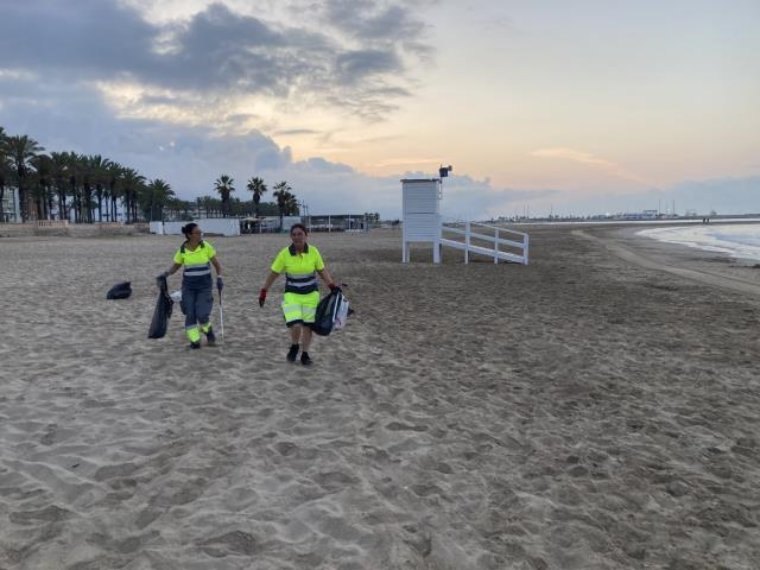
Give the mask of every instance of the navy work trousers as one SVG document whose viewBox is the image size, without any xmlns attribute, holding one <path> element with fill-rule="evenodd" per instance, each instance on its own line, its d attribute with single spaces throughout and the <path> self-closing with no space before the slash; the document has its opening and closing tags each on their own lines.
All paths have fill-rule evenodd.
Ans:
<svg viewBox="0 0 760 570">
<path fill-rule="evenodd" d="M 192 327 L 197 324 L 204 325 L 209 322 L 211 312 L 213 305 L 213 290 L 210 284 L 202 288 L 198 288 L 183 282 L 182 293 L 182 308 L 185 315 L 185 328 Z"/>
</svg>

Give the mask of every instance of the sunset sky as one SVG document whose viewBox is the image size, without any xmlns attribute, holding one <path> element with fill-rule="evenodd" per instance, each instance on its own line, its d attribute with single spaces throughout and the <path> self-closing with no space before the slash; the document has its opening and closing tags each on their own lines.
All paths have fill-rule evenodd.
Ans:
<svg viewBox="0 0 760 570">
<path fill-rule="evenodd" d="M 313 214 L 376 211 L 389 218 L 400 215 L 400 178 L 435 176 L 441 163 L 455 167 L 444 185 L 443 211 L 452 216 L 476 218 L 504 215 L 589 214 L 655 208 L 725 213 L 760 212 L 760 4 L 757 0 L 604 0 L 470 1 L 273 0 L 208 2 L 199 0 L 0 0 L 0 124 L 10 134 L 29 134 L 48 150 L 102 155 L 139 170 L 145 177 L 165 179 L 182 199 L 212 193 L 214 180 L 224 173 L 233 176 L 239 199 L 251 199 L 244 182 L 259 175 L 270 187 L 285 179 Z"/>
</svg>

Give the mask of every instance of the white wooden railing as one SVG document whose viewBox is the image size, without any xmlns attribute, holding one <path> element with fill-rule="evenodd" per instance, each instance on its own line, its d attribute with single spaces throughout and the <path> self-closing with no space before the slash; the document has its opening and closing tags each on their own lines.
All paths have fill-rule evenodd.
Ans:
<svg viewBox="0 0 760 570">
<path fill-rule="evenodd" d="M 69 224 L 68 220 L 36 220 L 35 224 L 37 228 L 66 228 Z"/>
<path fill-rule="evenodd" d="M 473 253 L 492 257 L 495 263 L 506 261 L 527 265 L 529 258 L 529 238 L 528 234 L 500 227 L 469 221 L 443 221 L 441 228 L 441 234 L 440 245 L 464 250 L 465 263 L 469 263 L 469 255 Z M 449 238 L 445 234 L 453 234 L 457 237 Z M 502 248 L 510 248 L 506 251 Z"/>
</svg>

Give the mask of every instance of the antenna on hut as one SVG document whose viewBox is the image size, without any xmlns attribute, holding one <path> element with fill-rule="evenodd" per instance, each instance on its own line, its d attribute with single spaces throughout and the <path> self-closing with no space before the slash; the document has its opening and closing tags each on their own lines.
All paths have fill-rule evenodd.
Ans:
<svg viewBox="0 0 760 570">
<path fill-rule="evenodd" d="M 448 173 L 452 171 L 453 167 L 449 165 L 445 167 L 441 165 L 439 168 L 439 177 L 441 178 L 448 177 Z"/>
</svg>

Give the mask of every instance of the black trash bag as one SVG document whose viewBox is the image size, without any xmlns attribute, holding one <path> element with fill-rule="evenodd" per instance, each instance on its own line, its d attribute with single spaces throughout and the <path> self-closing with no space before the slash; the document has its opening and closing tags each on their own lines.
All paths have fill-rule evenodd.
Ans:
<svg viewBox="0 0 760 570">
<path fill-rule="evenodd" d="M 173 302 L 168 291 L 168 287 L 166 277 L 161 277 L 156 280 L 160 290 L 157 299 L 148 335 L 148 338 L 155 339 L 163 338 L 167 331 L 168 323 L 172 313 L 173 306 Z"/>
<path fill-rule="evenodd" d="M 321 336 L 327 336 L 332 332 L 335 327 L 337 318 L 345 317 L 343 309 L 351 310 L 347 307 L 348 303 L 340 288 L 336 287 L 326 296 L 320 301 L 317 307 L 315 317 L 315 321 L 311 327 L 314 334 Z"/>
<path fill-rule="evenodd" d="M 125 299 L 131 296 L 132 291 L 130 282 L 120 282 L 115 285 L 108 291 L 107 295 L 107 299 L 111 300 L 118 299 Z"/>
</svg>

